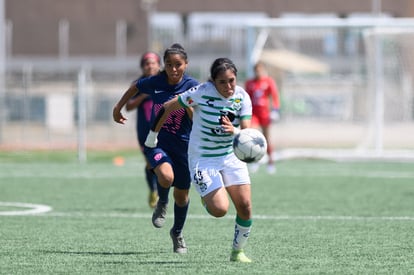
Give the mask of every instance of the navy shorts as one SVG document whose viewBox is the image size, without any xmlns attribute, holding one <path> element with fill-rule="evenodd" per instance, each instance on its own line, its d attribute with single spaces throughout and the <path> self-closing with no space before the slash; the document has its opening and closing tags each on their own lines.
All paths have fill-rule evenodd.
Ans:
<svg viewBox="0 0 414 275">
<path fill-rule="evenodd" d="M 191 183 L 191 179 L 189 171 L 188 162 L 188 157 L 187 153 L 167 152 L 161 148 L 157 147 L 158 148 L 152 148 L 144 147 L 144 153 L 146 157 L 152 168 L 154 168 L 162 163 L 166 162 L 170 163 L 173 169 L 174 175 L 174 180 L 172 186 L 173 186 L 179 189 L 190 189 Z"/>
</svg>

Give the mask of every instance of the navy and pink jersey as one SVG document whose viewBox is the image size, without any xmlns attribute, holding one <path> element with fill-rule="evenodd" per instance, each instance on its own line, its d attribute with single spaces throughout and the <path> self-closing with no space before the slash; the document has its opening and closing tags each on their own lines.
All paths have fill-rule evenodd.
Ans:
<svg viewBox="0 0 414 275">
<path fill-rule="evenodd" d="M 140 92 L 149 94 L 153 102 L 151 117 L 151 123 L 152 123 L 164 103 L 187 90 L 199 84 L 199 82 L 193 78 L 187 75 L 184 75 L 182 81 L 175 85 L 168 84 L 167 75 L 164 71 L 156 75 L 141 79 L 137 81 L 136 86 Z M 192 125 L 192 121 L 185 109 L 183 108 L 171 113 L 162 127 L 158 136 L 158 145 L 165 148 L 171 146 L 176 146 L 176 140 L 187 142 L 188 143 L 190 133 Z"/>
</svg>

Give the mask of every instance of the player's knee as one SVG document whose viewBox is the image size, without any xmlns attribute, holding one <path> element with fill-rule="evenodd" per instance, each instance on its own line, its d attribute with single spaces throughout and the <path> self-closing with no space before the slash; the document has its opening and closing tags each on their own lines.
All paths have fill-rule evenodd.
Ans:
<svg viewBox="0 0 414 275">
<path fill-rule="evenodd" d="M 171 186 L 174 180 L 174 175 L 171 169 L 163 169 L 159 167 L 158 166 L 155 170 L 156 175 L 159 183 L 162 187 L 167 188 Z"/>
<path fill-rule="evenodd" d="M 225 216 L 227 213 L 229 208 L 229 204 L 225 202 L 221 202 L 223 203 L 216 203 L 212 205 L 207 205 L 208 212 L 213 216 L 218 218 L 221 217 Z"/>
<path fill-rule="evenodd" d="M 158 181 L 161 186 L 165 188 L 166 188 L 170 187 L 173 181 L 173 178 L 169 177 L 162 178 L 158 177 Z"/>
<path fill-rule="evenodd" d="M 208 210 L 209 214 L 217 218 L 219 218 L 225 216 L 227 213 L 227 209 L 221 208 L 214 208 L 212 209 L 208 208 Z"/>
<path fill-rule="evenodd" d="M 167 188 L 171 186 L 174 180 L 174 178 L 173 174 L 170 174 L 160 173 L 156 175 L 159 183 L 162 187 Z"/>
</svg>

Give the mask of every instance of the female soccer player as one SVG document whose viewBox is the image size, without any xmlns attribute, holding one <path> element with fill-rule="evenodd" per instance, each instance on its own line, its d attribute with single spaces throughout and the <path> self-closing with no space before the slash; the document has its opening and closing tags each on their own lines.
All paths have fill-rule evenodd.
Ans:
<svg viewBox="0 0 414 275">
<path fill-rule="evenodd" d="M 275 168 L 272 155 L 273 149 L 272 143 L 270 137 L 270 129 L 272 120 L 278 120 L 280 105 L 279 94 L 276 83 L 272 78 L 268 76 L 266 71 L 265 66 L 262 62 L 258 62 L 254 67 L 255 77 L 246 81 L 245 86 L 246 91 L 250 95 L 252 103 L 252 127 L 260 127 L 266 139 L 268 145 L 267 149 L 268 161 L 267 171 L 271 174 L 275 173 L 276 168 Z M 259 165 L 254 164 L 250 167 L 252 172 L 257 170 Z M 270 98 L 273 100 L 270 102 Z"/>
<path fill-rule="evenodd" d="M 151 126 L 151 113 L 153 102 L 151 98 L 148 94 L 138 93 L 130 99 L 126 104 L 126 110 L 129 111 L 137 109 L 136 129 L 138 141 L 142 153 L 144 149 L 144 143 Z M 158 54 L 152 52 L 148 52 L 143 54 L 140 61 L 140 66 L 142 73 L 141 77 L 134 81 L 131 85 L 135 86 L 138 80 L 147 77 L 158 74 L 160 71 L 160 58 Z M 153 208 L 156 206 L 158 200 L 157 185 L 157 179 L 151 168 L 149 163 L 146 160 L 145 172 L 146 180 L 149 190 L 148 202 L 150 207 Z"/>
<path fill-rule="evenodd" d="M 239 128 L 249 128 L 252 111 L 251 100 L 245 90 L 236 84 L 237 70 L 232 61 L 227 58 L 218 58 L 213 63 L 210 71 L 211 77 L 210 81 L 194 87 L 175 98 L 164 104 L 165 112 L 159 119 L 153 131 L 151 130 L 145 143 L 148 146 L 156 146 L 157 135 L 164 121 L 169 125 L 169 114 L 182 107 L 193 108 L 193 128 L 190 136 L 189 151 L 189 158 L 190 168 L 193 184 L 200 195 L 208 213 L 215 217 L 221 217 L 225 215 L 229 208 L 228 194 L 229 195 L 237 211 L 231 257 L 230 261 L 247 262 L 252 262 L 243 251 L 250 233 L 252 222 L 252 212 L 250 178 L 246 164 L 238 159 L 233 152 L 232 145 L 233 135 L 239 131 Z"/>
<path fill-rule="evenodd" d="M 158 180 L 158 189 L 159 199 L 156 207 L 154 210 L 152 218 L 153 225 L 158 228 L 164 225 L 168 202 L 168 198 L 170 186 L 175 186 L 173 194 L 175 200 L 174 209 L 174 224 L 170 231 L 170 235 L 173 241 L 173 251 L 177 253 L 187 253 L 187 248 L 182 233 L 188 210 L 189 200 L 189 189 L 191 184 L 191 180 L 188 165 L 188 144 L 192 123 L 190 110 L 182 108 L 176 110 L 169 115 L 168 121 L 159 132 L 159 140 L 157 148 L 144 148 L 144 152 L 154 171 Z M 164 103 L 194 86 L 198 85 L 198 81 L 191 77 L 185 74 L 188 63 L 187 53 L 180 44 L 175 44 L 165 50 L 163 58 L 165 68 L 160 74 L 139 80 L 134 87 L 127 90 L 113 109 L 113 117 L 116 122 L 123 124 L 128 120 L 122 115 L 121 110 L 130 98 L 138 92 L 149 93 L 153 101 L 153 108 L 152 113 L 154 118 L 161 109 Z"/>
</svg>

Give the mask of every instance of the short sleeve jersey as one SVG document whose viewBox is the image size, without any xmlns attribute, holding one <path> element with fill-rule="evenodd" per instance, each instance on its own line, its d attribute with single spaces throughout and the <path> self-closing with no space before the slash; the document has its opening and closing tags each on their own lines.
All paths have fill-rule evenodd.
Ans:
<svg viewBox="0 0 414 275">
<path fill-rule="evenodd" d="M 189 154 L 201 157 L 205 157 L 209 158 L 223 156 L 227 155 L 233 152 L 232 143 L 233 139 L 233 135 L 226 133 L 221 125 L 221 120 L 222 116 L 227 116 L 235 127 L 239 126 L 242 119 L 251 119 L 252 111 L 252 107 L 250 98 L 246 91 L 241 86 L 236 86 L 234 94 L 228 98 L 223 97 L 216 89 L 212 82 L 205 82 L 181 94 L 178 99 L 181 105 L 188 107 L 193 107 L 194 111 L 193 116 L 193 127 L 190 138 L 189 149 Z"/>
<path fill-rule="evenodd" d="M 168 84 L 168 79 L 167 75 L 164 71 L 156 75 L 141 79 L 137 81 L 136 86 L 140 92 L 149 94 L 153 100 L 153 104 L 151 118 L 151 123 L 152 123 L 164 103 L 177 95 L 182 93 L 190 88 L 199 84 L 199 82 L 193 78 L 187 75 L 184 75 L 182 80 L 180 83 L 173 85 Z M 174 136 L 183 141 L 188 141 L 192 125 L 191 119 L 183 107 L 182 108 L 171 113 L 164 124 L 159 134 L 159 141 L 161 144 L 170 142 L 173 147 L 174 145 L 174 140 L 170 140 L 171 136 Z"/>
</svg>

